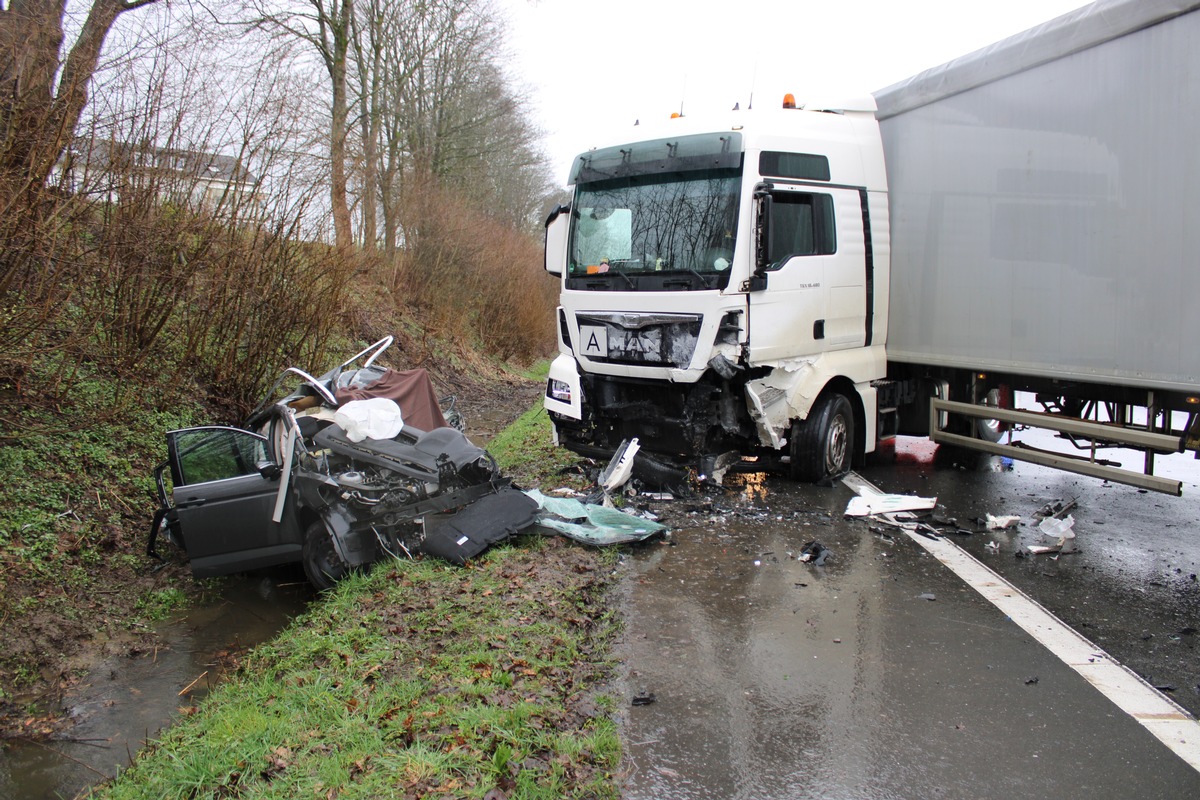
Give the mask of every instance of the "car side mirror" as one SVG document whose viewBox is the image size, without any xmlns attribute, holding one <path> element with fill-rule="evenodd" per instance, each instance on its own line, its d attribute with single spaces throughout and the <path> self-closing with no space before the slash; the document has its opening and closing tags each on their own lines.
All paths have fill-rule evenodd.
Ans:
<svg viewBox="0 0 1200 800">
<path fill-rule="evenodd" d="M 256 462 L 256 468 L 259 474 L 266 480 L 276 480 L 281 476 L 282 470 L 279 465 L 272 461 Z"/>
</svg>

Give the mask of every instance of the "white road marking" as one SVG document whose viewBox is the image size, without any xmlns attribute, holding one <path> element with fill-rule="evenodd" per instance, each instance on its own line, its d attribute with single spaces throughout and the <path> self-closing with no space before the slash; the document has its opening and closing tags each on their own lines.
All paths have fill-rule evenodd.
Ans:
<svg viewBox="0 0 1200 800">
<path fill-rule="evenodd" d="M 1133 718 L 1194 769 L 1200 772 L 1200 725 L 1187 711 L 1155 689 L 1144 680 L 971 555 L 946 538 L 928 538 L 908 528 L 904 528 L 906 534 L 941 562 L 1121 709 Z M 875 487 L 852 471 L 842 482 L 858 494 L 883 494 Z"/>
</svg>

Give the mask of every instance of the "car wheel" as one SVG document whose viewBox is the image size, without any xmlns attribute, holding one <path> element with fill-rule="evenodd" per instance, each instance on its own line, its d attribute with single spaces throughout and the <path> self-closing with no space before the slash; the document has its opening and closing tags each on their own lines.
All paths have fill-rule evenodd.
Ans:
<svg viewBox="0 0 1200 800">
<path fill-rule="evenodd" d="M 820 397 L 806 420 L 793 420 L 789 445 L 790 471 L 793 478 L 800 481 L 815 482 L 842 474 L 850 470 L 853 461 L 855 439 L 853 410 L 849 401 L 844 395 L 834 392 Z"/>
<path fill-rule="evenodd" d="M 339 556 L 330 533 L 323 521 L 318 519 L 312 522 L 306 529 L 302 550 L 302 564 L 306 575 L 311 584 L 322 591 L 332 588 L 336 582 L 350 571 L 350 567 Z"/>
</svg>

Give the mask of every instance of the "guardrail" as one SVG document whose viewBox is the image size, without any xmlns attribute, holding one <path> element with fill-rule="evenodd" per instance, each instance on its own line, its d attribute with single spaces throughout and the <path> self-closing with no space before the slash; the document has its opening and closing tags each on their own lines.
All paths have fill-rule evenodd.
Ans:
<svg viewBox="0 0 1200 800">
<path fill-rule="evenodd" d="M 1072 455 L 991 442 L 938 429 L 939 415 L 952 413 L 978 419 L 988 419 L 1057 431 L 1090 439 L 1122 444 L 1141 449 L 1166 453 L 1178 453 L 1184 450 L 1184 438 L 1149 431 L 1036 412 L 997 408 L 932 398 L 930 405 L 930 437 L 932 441 L 984 452 L 1177 496 L 1182 494 L 1181 481 L 1156 476 L 1149 472 L 1140 472 L 1101 464 Z"/>
</svg>

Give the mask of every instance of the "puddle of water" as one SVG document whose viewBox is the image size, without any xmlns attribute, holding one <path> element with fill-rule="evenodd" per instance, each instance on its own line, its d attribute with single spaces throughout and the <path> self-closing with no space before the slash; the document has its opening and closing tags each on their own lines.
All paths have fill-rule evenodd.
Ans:
<svg viewBox="0 0 1200 800">
<path fill-rule="evenodd" d="M 113 657 L 98 665 L 65 702 L 69 713 L 77 722 L 57 742 L 8 741 L 0 751 L 0 800 L 75 797 L 88 787 L 117 774 L 143 745 L 188 707 L 203 699 L 221 674 L 221 655 L 247 648 L 273 637 L 306 607 L 313 594 L 309 585 L 293 571 L 269 571 L 228 578 L 219 597 L 211 604 L 191 609 L 184 618 L 167 622 L 158 629 L 160 647 L 135 657 Z"/>
</svg>

